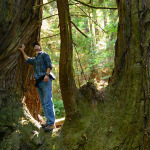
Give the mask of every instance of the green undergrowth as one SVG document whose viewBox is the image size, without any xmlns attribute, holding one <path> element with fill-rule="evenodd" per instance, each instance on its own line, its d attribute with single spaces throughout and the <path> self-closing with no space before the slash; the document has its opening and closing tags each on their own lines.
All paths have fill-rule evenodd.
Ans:
<svg viewBox="0 0 150 150">
<path fill-rule="evenodd" d="M 65 111 L 64 107 L 63 102 L 62 100 L 58 100 L 54 99 L 53 101 L 55 113 L 56 119 L 58 119 L 64 117 L 65 117 Z M 42 114 L 44 121 L 45 119 L 43 108 L 41 108 L 41 116 Z"/>
<path fill-rule="evenodd" d="M 62 100 L 58 100 L 54 99 L 53 101 L 55 110 L 55 114 L 57 119 L 60 118 L 61 118 L 65 116 L 65 111 L 64 107 L 63 102 Z"/>
</svg>

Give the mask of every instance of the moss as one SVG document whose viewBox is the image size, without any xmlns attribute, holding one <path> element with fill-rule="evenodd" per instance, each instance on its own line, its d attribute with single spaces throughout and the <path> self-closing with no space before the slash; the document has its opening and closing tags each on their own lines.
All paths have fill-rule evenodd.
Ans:
<svg viewBox="0 0 150 150">
<path fill-rule="evenodd" d="M 66 120 L 64 125 L 60 131 L 52 137 L 53 145 L 55 145 L 55 149 L 58 150 L 97 150 L 106 149 L 111 150 L 116 149 L 120 150 L 129 149 L 134 149 L 142 145 L 143 133 L 142 135 L 143 128 L 142 105 L 139 103 L 133 105 L 127 101 L 122 106 L 121 102 L 119 105 L 119 100 L 115 99 L 115 97 L 113 101 L 108 99 L 112 96 L 108 94 L 105 103 L 100 103 L 97 106 L 97 111 L 93 111 L 90 103 L 86 99 L 82 99 L 78 102 L 81 115 L 82 116 L 74 120 Z M 131 99 L 128 100 L 131 101 Z"/>
<path fill-rule="evenodd" d="M 1 145 L 1 149 L 4 150 L 4 149 L 11 150 L 19 150 L 20 146 L 20 136 L 18 132 L 16 131 L 14 131 L 14 132 L 10 134 L 10 136 L 6 139 L 4 139 Z"/>
</svg>

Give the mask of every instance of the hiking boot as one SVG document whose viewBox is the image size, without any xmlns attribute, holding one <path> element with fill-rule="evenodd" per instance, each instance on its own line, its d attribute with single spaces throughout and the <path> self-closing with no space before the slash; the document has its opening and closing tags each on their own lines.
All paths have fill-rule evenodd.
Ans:
<svg viewBox="0 0 150 150">
<path fill-rule="evenodd" d="M 47 125 L 44 130 L 45 132 L 49 132 L 55 128 L 55 126 L 53 125 Z"/>
<path fill-rule="evenodd" d="M 41 124 L 42 128 L 44 128 L 48 126 L 48 124 Z"/>
</svg>

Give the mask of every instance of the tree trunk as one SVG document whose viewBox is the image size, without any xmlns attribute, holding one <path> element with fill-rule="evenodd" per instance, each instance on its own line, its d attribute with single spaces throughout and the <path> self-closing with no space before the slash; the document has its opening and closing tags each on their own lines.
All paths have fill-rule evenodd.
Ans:
<svg viewBox="0 0 150 150">
<path fill-rule="evenodd" d="M 57 5 L 59 16 L 60 33 L 61 37 L 61 48 L 60 52 L 59 71 L 59 76 L 61 92 L 65 110 L 67 116 L 71 116 L 75 115 L 77 111 L 75 99 L 77 90 L 74 79 L 73 74 L 73 53 L 72 40 L 71 21 L 70 17 L 69 10 L 68 0 L 57 0 Z"/>
<path fill-rule="evenodd" d="M 149 88 L 150 84 L 149 79 L 149 55 L 150 47 L 149 34 L 150 30 L 149 25 L 150 20 L 148 17 L 150 14 L 149 10 L 150 8 L 150 2 L 146 1 L 138 1 L 135 0 L 131 1 L 122 1 L 118 2 L 119 10 L 119 16 L 118 37 L 116 45 L 115 60 L 115 66 L 113 75 L 111 79 L 111 93 L 113 93 L 114 97 L 113 99 L 118 101 L 122 113 L 121 114 L 125 116 L 121 120 L 127 123 L 122 124 L 122 128 L 125 128 L 121 135 L 124 134 L 124 140 L 122 145 L 122 149 L 132 149 L 137 147 L 137 149 L 149 149 L 149 145 L 150 139 L 148 135 L 150 132 L 149 128 L 150 126 L 150 119 L 149 108 L 150 104 L 149 97 L 150 99 L 149 92 Z"/>
<path fill-rule="evenodd" d="M 33 69 L 29 66 L 24 63 L 24 60 L 22 55 L 18 49 L 24 43 L 26 46 L 26 52 L 29 56 L 33 56 L 32 43 L 36 40 L 40 40 L 40 30 L 41 22 L 37 21 L 42 18 L 41 17 L 42 12 L 41 8 L 37 9 L 33 9 L 33 6 L 40 4 L 42 4 L 42 0 L 35 0 L 31 1 L 21 0 L 14 1 L 2 0 L 0 3 L 0 46 L 1 44 L 0 53 L 0 119 L 1 117 L 0 124 L 0 135 L 1 139 L 0 149 L 20 149 L 26 141 L 21 138 L 29 138 L 30 132 L 32 127 L 28 121 L 24 113 L 25 106 L 24 101 L 28 102 L 31 96 L 33 102 L 27 103 L 27 105 L 31 105 L 35 104 L 35 99 L 37 104 L 34 107 L 35 111 L 33 111 L 33 107 L 29 107 L 32 114 L 36 117 L 40 110 L 39 99 L 37 97 L 37 93 L 35 89 L 32 89 L 34 83 L 30 83 L 32 86 L 29 86 L 30 79 L 33 73 Z M 30 149 L 30 145 L 26 146 Z M 28 127 L 23 129 L 24 126 Z"/>
</svg>

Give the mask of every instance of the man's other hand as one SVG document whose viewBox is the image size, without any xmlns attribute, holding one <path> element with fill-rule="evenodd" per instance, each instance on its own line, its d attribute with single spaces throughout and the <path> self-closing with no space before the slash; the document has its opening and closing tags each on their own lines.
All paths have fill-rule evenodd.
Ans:
<svg viewBox="0 0 150 150">
<path fill-rule="evenodd" d="M 25 46 L 23 43 L 21 48 L 18 49 L 22 52 L 24 52 Z"/>
<path fill-rule="evenodd" d="M 49 78 L 49 76 L 47 75 L 45 75 L 44 80 L 45 83 L 48 82 Z"/>
</svg>

